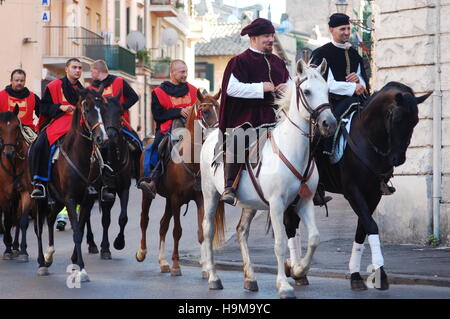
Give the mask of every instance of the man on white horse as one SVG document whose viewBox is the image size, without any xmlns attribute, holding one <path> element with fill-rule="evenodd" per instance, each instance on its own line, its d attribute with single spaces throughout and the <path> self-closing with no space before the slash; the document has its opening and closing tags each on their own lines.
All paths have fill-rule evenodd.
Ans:
<svg viewBox="0 0 450 319">
<path fill-rule="evenodd" d="M 227 129 L 239 127 L 248 128 L 249 126 L 256 127 L 265 124 L 275 122 L 274 101 L 274 95 L 284 89 L 289 78 L 289 74 L 284 61 L 272 53 L 275 29 L 270 21 L 260 17 L 242 29 L 241 35 L 250 35 L 250 48 L 230 60 L 225 70 L 222 85 L 222 95 L 219 119 L 219 127 L 223 135 Z M 232 158 L 230 162 L 225 161 L 224 166 L 225 189 L 220 200 L 235 206 L 236 198 L 235 189 L 233 185 L 240 169 L 242 163 L 235 163 L 236 152 L 233 146 L 227 145 L 227 150 L 235 156 L 223 156 L 227 159 Z"/>
</svg>

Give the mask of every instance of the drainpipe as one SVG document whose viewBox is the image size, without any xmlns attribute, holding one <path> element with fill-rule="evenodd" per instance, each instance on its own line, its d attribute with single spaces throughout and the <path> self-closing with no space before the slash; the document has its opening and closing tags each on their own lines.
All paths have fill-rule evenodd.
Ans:
<svg viewBox="0 0 450 319">
<path fill-rule="evenodd" d="M 433 234 L 435 238 L 440 239 L 440 213 L 442 194 L 441 195 L 442 177 L 442 106 L 441 75 L 440 43 L 441 39 L 440 18 L 441 1 L 437 0 L 435 9 L 437 13 L 436 21 L 435 48 L 435 64 L 436 68 L 435 77 L 435 86 L 433 96 L 433 216 L 432 220 L 433 230 Z"/>
</svg>

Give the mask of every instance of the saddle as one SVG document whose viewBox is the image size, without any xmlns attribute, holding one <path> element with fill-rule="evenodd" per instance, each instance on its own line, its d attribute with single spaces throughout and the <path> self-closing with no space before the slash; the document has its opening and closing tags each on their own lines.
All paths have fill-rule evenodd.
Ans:
<svg viewBox="0 0 450 319">
<path fill-rule="evenodd" d="M 20 124 L 20 130 L 23 136 L 28 147 L 36 140 L 37 136 L 38 136 L 36 132 L 34 132 L 31 128 L 27 126 L 22 126 L 24 125 Z"/>
</svg>

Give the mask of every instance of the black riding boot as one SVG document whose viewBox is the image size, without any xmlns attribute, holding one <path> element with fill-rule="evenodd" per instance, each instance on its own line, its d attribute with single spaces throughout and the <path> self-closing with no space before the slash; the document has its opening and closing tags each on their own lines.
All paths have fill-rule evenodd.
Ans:
<svg viewBox="0 0 450 319">
<path fill-rule="evenodd" d="M 313 202 L 315 206 L 322 206 L 324 205 L 331 200 L 332 200 L 332 197 L 330 196 L 325 196 L 325 191 L 322 185 L 320 183 L 317 187 L 317 189 L 313 199 Z"/>
<path fill-rule="evenodd" d="M 151 199 L 155 198 L 157 191 L 157 185 L 160 178 L 162 174 L 162 161 L 160 160 L 152 171 L 150 175 L 150 177 L 146 178 L 146 177 L 139 179 L 138 184 L 138 188 L 141 189 L 149 195 Z"/>
<path fill-rule="evenodd" d="M 241 164 L 237 163 L 224 163 L 224 168 L 225 188 L 221 198 L 222 201 L 231 205 L 236 205 L 236 191 L 233 187 L 233 185 L 238 174 L 241 166 Z"/>
</svg>

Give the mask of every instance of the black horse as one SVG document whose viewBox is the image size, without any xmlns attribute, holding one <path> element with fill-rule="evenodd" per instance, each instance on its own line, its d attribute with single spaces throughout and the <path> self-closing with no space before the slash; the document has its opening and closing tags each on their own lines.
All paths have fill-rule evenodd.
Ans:
<svg viewBox="0 0 450 319">
<path fill-rule="evenodd" d="M 320 184 L 327 191 L 334 193 L 343 194 L 358 217 L 358 223 L 349 266 L 351 275 L 351 289 L 356 290 L 366 290 L 367 288 L 359 272 L 361 257 L 367 235 L 372 254 L 372 259 L 377 279 L 375 289 L 386 290 L 389 286 L 387 277 L 383 267 L 384 263 L 378 235 L 378 227 L 372 216 L 383 194 L 382 188 L 393 174 L 393 168 L 403 164 L 406 159 L 406 152 L 411 140 L 414 128 L 418 122 L 418 105 L 426 100 L 431 93 L 416 98 L 412 88 L 397 82 L 389 82 L 379 91 L 372 95 L 364 107 L 353 116 L 350 134 L 343 133 L 347 140 L 347 146 L 341 159 L 335 164 L 331 164 L 329 157 L 321 152 L 316 152 L 315 157 L 320 177 Z M 293 238 L 300 219 L 286 216 L 285 221 L 286 230 L 289 238 Z"/>
<path fill-rule="evenodd" d="M 101 110 L 106 107 L 106 101 L 101 94 L 102 89 L 98 92 L 87 90 L 79 90 L 80 100 L 74 112 L 70 129 L 59 144 L 60 155 L 52 169 L 52 179 L 48 185 L 50 198 L 54 199 L 54 203 L 39 199 L 35 200 L 38 207 L 35 228 L 38 241 L 38 276 L 48 275 L 48 268 L 53 263 L 54 245 L 54 225 L 58 212 L 66 205 L 74 234 L 73 238 L 75 245 L 71 259 L 73 265 L 77 265 L 79 269 L 73 268 L 82 281 L 89 281 L 85 268 L 81 250 L 81 244 L 85 225 L 90 209 L 86 205 L 87 200 L 92 196 L 88 191 L 91 185 L 87 178 L 91 167 L 91 163 L 94 158 L 93 151 L 96 147 L 101 147 L 107 137 L 101 118 Z M 47 220 L 49 235 L 49 246 L 44 257 L 42 245 L 42 229 L 45 217 Z M 79 214 L 76 208 L 79 203 L 80 207 Z"/>
<path fill-rule="evenodd" d="M 127 209 L 129 198 L 129 190 L 131 183 L 131 154 L 121 126 L 123 110 L 118 97 L 109 97 L 107 105 L 102 115 L 108 137 L 108 142 L 104 144 L 101 150 L 104 165 L 101 170 L 99 162 L 95 162 L 91 170 L 91 176 L 95 177 L 101 174 L 101 178 L 97 179 L 95 186 L 100 195 L 102 192 L 102 187 L 108 187 L 110 191 L 116 192 L 120 200 L 121 210 L 119 218 L 120 231 L 114 242 L 114 248 L 121 251 L 125 246 L 124 230 L 128 220 L 127 213 Z M 101 246 L 100 257 L 103 259 L 111 259 L 110 245 L 108 237 L 108 231 L 111 221 L 111 209 L 114 203 L 114 199 L 106 201 L 99 199 L 102 215 L 103 236 Z M 98 253 L 98 249 L 95 243 L 91 227 L 90 221 L 88 218 L 87 227 L 87 240 L 89 247 L 88 249 L 90 253 Z M 90 210 L 95 202 L 92 198 L 87 205 Z"/>
</svg>

